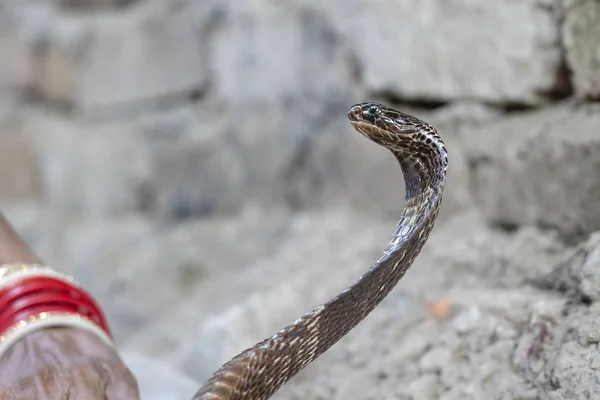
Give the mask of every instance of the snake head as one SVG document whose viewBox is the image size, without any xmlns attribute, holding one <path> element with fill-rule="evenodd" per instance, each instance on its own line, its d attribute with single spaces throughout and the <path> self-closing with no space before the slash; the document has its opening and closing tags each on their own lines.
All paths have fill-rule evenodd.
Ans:
<svg viewBox="0 0 600 400">
<path fill-rule="evenodd" d="M 358 104 L 353 106 L 348 113 L 348 117 L 355 129 L 371 140 L 387 148 L 394 149 L 400 143 L 409 138 L 416 133 L 417 127 L 411 116 L 399 112 L 389 108 L 381 104 L 372 102 Z"/>
</svg>

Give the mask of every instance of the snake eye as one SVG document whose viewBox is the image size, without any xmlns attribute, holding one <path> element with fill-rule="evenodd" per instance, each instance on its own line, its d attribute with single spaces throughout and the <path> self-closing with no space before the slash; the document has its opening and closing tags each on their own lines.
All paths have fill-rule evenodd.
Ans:
<svg viewBox="0 0 600 400">
<path fill-rule="evenodd" d="M 380 109 L 377 105 L 373 105 L 363 110 L 363 116 L 365 119 L 373 121 L 379 114 L 380 113 Z"/>
</svg>

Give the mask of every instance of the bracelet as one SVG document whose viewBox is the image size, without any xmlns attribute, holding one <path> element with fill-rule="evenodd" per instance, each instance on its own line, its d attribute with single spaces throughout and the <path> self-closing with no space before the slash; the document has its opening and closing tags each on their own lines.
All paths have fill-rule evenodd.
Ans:
<svg viewBox="0 0 600 400">
<path fill-rule="evenodd" d="M 0 287 L 0 333 L 8 328 L 3 325 L 3 321 L 8 317 L 11 311 L 26 308 L 44 301 L 62 303 L 66 302 L 78 306 L 74 311 L 77 311 L 99 325 L 105 332 L 109 330 L 105 319 L 100 308 L 95 302 L 90 295 L 78 287 L 55 278 L 29 276 L 19 281 L 14 282 L 9 286 Z"/>
<path fill-rule="evenodd" d="M 51 327 L 72 327 L 86 330 L 93 333 L 110 346 L 114 347 L 110 330 L 106 319 L 100 307 L 89 293 L 81 287 L 70 277 L 62 274 L 45 265 L 37 264 L 6 264 L 0 266 L 0 357 L 14 344 L 31 332 Z"/>
<path fill-rule="evenodd" d="M 78 314 L 69 312 L 53 311 L 51 312 L 36 312 L 21 320 L 15 324 L 0 336 L 0 357 L 25 336 L 33 332 L 44 329 L 54 327 L 71 327 L 85 330 L 94 334 L 110 347 L 114 347 L 113 341 L 97 324 Z"/>
<path fill-rule="evenodd" d="M 6 264 L 0 265 L 0 288 L 1 288 L 13 282 L 28 276 L 42 276 L 55 277 L 66 281 L 73 284 L 76 284 L 75 280 L 70 276 L 62 274 L 48 266 L 40 264 L 32 264 L 17 263 L 13 264 Z"/>
</svg>

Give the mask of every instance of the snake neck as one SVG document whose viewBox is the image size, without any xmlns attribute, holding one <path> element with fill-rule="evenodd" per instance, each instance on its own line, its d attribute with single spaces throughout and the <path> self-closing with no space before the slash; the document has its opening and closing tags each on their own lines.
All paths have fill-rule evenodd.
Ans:
<svg viewBox="0 0 600 400">
<path fill-rule="evenodd" d="M 427 228 L 426 223 L 436 219 L 446 177 L 447 162 L 445 144 L 440 140 L 435 145 L 435 152 L 417 152 L 418 155 L 392 150 L 402 170 L 405 184 L 405 201 L 403 210 L 392 238 L 379 261 L 380 262 L 387 258 L 393 253 L 401 249 L 402 245 L 415 235 L 426 238 L 433 226 Z"/>
</svg>

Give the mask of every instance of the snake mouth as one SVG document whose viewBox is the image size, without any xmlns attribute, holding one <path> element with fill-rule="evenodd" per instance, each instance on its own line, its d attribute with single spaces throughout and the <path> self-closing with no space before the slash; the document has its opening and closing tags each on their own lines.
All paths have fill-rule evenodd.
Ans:
<svg viewBox="0 0 600 400">
<path fill-rule="evenodd" d="M 377 121 L 381 113 L 382 106 L 377 103 L 360 103 L 362 104 L 357 104 L 351 107 L 347 114 L 352 126 L 364 136 L 372 140 L 374 140 L 378 135 L 373 131 L 377 131 Z"/>
<path fill-rule="evenodd" d="M 392 120 L 386 114 L 387 108 L 379 103 L 371 102 L 366 102 L 352 106 L 347 114 L 352 126 L 365 137 L 385 147 L 388 147 L 393 144 L 394 140 L 392 133 L 393 127 L 387 125 L 394 125 Z"/>
</svg>

